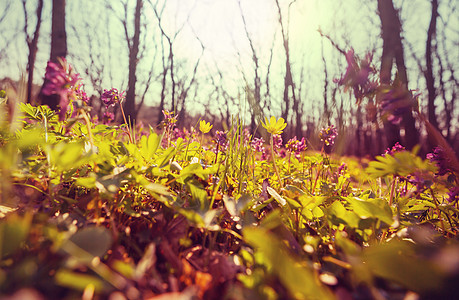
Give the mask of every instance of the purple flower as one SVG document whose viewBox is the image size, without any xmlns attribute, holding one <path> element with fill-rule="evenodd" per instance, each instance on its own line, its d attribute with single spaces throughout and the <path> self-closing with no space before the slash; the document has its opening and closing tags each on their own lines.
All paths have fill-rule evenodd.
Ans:
<svg viewBox="0 0 459 300">
<path fill-rule="evenodd" d="M 225 145 L 227 141 L 227 137 L 226 132 L 222 131 L 217 131 L 216 134 L 215 140 L 217 144 L 221 145 Z"/>
<path fill-rule="evenodd" d="M 432 181 L 427 178 L 425 173 L 423 173 L 415 172 L 403 178 L 401 178 L 402 181 L 406 181 L 405 180 L 415 186 L 417 191 L 421 192 L 432 185 Z"/>
<path fill-rule="evenodd" d="M 263 153 L 265 151 L 264 144 L 265 141 L 264 140 L 261 136 L 260 138 L 254 138 L 251 142 L 251 146 L 253 150 L 257 152 L 261 152 Z"/>
<path fill-rule="evenodd" d="M 222 131 L 216 131 L 214 142 L 217 143 L 217 147 L 214 152 L 218 152 L 219 149 L 222 150 L 226 149 L 228 145 L 227 136 L 226 132 Z"/>
<path fill-rule="evenodd" d="M 177 115 L 174 115 L 174 112 L 171 112 L 167 110 L 164 110 L 162 111 L 164 118 L 162 122 L 163 129 L 164 127 L 166 131 L 171 131 L 175 126 L 177 122 Z"/>
<path fill-rule="evenodd" d="M 336 129 L 334 125 L 331 125 L 326 128 L 322 128 L 321 132 L 319 133 L 319 137 L 324 144 L 328 146 L 333 145 L 336 137 L 337 137 L 338 134 Z"/>
<path fill-rule="evenodd" d="M 184 127 L 183 130 L 178 129 L 180 128 L 175 128 L 173 131 L 173 135 L 174 139 L 183 138 L 181 139 L 186 139 L 188 137 L 189 133 Z"/>
<path fill-rule="evenodd" d="M 47 80 L 46 84 L 43 89 L 43 94 L 48 95 L 56 94 L 61 95 L 67 94 L 70 90 L 76 84 L 79 79 L 78 74 L 72 74 L 72 70 L 71 66 L 67 64 L 66 60 L 62 58 L 59 64 L 49 61 L 46 68 L 45 79 Z"/>
<path fill-rule="evenodd" d="M 273 137 L 273 146 L 275 150 L 277 150 L 281 148 L 283 144 L 283 142 L 282 138 L 280 134 L 274 134 Z"/>
<path fill-rule="evenodd" d="M 73 73 L 72 68 L 67 62 L 64 58 L 59 58 L 59 64 L 49 61 L 46 68 L 45 78 L 46 80 L 42 92 L 45 95 L 50 95 L 57 94 L 60 98 L 59 105 L 60 109 L 59 116 L 59 120 L 64 120 L 68 107 L 70 101 L 69 96 L 73 96 L 72 91 L 73 88 L 80 79 L 78 75 Z"/>
<path fill-rule="evenodd" d="M 113 121 L 114 121 L 115 115 L 112 113 L 106 110 L 104 113 L 103 118 L 103 124 L 108 125 Z"/>
<path fill-rule="evenodd" d="M 359 59 L 355 54 L 353 49 L 350 49 L 346 54 L 346 60 L 348 65 L 345 74 L 338 80 L 334 80 L 337 84 L 345 86 L 345 92 L 349 88 L 353 89 L 355 97 L 359 100 L 366 96 L 369 96 L 375 92 L 377 87 L 377 82 L 370 80 L 370 75 L 375 74 L 376 70 L 371 66 L 373 56 L 371 53 L 367 53 L 364 59 Z"/>
<path fill-rule="evenodd" d="M 75 87 L 75 93 L 77 98 L 81 100 L 86 104 L 89 104 L 89 98 L 86 93 L 82 88 L 84 87 L 82 86 L 84 85 L 80 84 Z"/>
<path fill-rule="evenodd" d="M 453 171 L 449 168 L 450 163 L 446 153 L 445 152 L 442 147 L 436 147 L 433 149 L 433 153 L 427 153 L 426 158 L 437 165 L 438 169 L 437 175 L 441 176 L 451 172 Z"/>
<path fill-rule="evenodd" d="M 124 96 L 123 97 L 124 92 L 119 93 L 117 89 L 115 88 L 109 89 L 111 90 L 104 89 L 104 91 L 101 97 L 101 99 L 105 105 L 106 107 L 113 106 L 117 103 L 120 103 Z"/>
<path fill-rule="evenodd" d="M 403 146 L 398 143 L 400 142 L 396 142 L 396 143 L 391 149 L 390 147 L 386 149 L 384 154 L 380 155 L 384 157 L 387 153 L 388 154 L 392 156 L 393 156 L 394 153 L 403 151 L 407 150 Z"/>
<path fill-rule="evenodd" d="M 281 158 L 285 158 L 286 157 L 286 153 L 285 149 L 280 149 L 278 152 L 276 149 L 276 151 Z"/>
<path fill-rule="evenodd" d="M 346 163 L 342 163 L 339 167 L 337 171 L 338 175 L 340 175 L 344 174 L 347 169 L 347 167 Z"/>
<path fill-rule="evenodd" d="M 307 148 L 307 146 L 304 137 L 299 141 L 298 141 L 296 135 L 295 137 L 289 140 L 286 145 L 286 149 L 292 153 L 294 153 L 297 155 L 306 150 Z"/>
</svg>

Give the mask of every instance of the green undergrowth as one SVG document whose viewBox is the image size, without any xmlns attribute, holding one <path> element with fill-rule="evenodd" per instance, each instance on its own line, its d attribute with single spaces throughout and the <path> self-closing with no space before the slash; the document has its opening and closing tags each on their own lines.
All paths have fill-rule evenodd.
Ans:
<svg viewBox="0 0 459 300">
<path fill-rule="evenodd" d="M 447 299 L 457 296 L 459 275 L 458 203 L 447 199 L 455 174 L 438 175 L 436 166 L 416 155 L 416 150 L 396 152 L 367 161 L 314 151 L 290 152 L 274 145 L 273 136 L 282 132 L 285 124 L 272 119 L 263 124 L 271 138 L 264 154 L 252 148 L 253 137 L 236 121 L 225 133 L 225 139 L 217 137 L 208 124 L 202 123 L 200 132 L 192 130 L 178 138 L 167 125 L 162 131 L 146 128 L 98 124 L 82 112 L 60 121 L 57 114 L 46 107 L 22 104 L 19 118 L 11 122 L 6 114 L 1 118 L 0 147 L 0 294 L 7 295 L 33 293 L 57 299 L 104 299 L 115 296 L 119 299 L 153 299 L 159 295 L 192 299 L 401 299 L 411 296 L 426 299 Z"/>
</svg>

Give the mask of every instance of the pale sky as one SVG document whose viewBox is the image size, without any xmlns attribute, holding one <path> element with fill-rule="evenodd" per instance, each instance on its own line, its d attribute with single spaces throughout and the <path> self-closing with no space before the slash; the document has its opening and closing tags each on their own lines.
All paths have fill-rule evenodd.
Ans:
<svg viewBox="0 0 459 300">
<path fill-rule="evenodd" d="M 177 76 L 181 78 L 188 76 L 201 52 L 201 47 L 195 35 L 204 43 L 205 51 L 198 69 L 198 91 L 195 102 L 190 107 L 199 111 L 205 105 L 211 105 L 218 109 L 222 104 L 209 96 L 211 89 L 210 76 L 219 83 L 228 94 L 237 98 L 245 86 L 242 73 L 246 74 L 250 85 L 253 81 L 253 64 L 248 41 L 244 30 L 237 0 L 167 0 L 162 20 L 165 31 L 171 36 L 185 24 L 174 44 L 175 62 L 182 67 Z M 376 47 L 376 61 L 382 44 L 379 31 L 380 22 L 376 10 L 376 1 L 340 0 L 297 0 L 292 6 L 290 17 L 290 46 L 294 79 L 300 84 L 300 76 L 303 69 L 302 92 L 306 111 L 312 111 L 321 106 L 323 89 L 324 67 L 321 56 L 322 48 L 327 61 L 327 69 L 330 82 L 344 72 L 345 64 L 344 58 L 316 31 L 320 28 L 334 39 L 336 43 L 346 50 L 351 46 L 361 55 Z M 74 0 L 67 2 L 67 28 L 69 51 L 69 60 L 81 74 L 90 92 L 90 79 L 84 74 L 86 67 L 93 68 L 92 73 L 102 77 L 102 88 L 127 89 L 127 48 L 121 23 L 113 13 L 105 8 L 105 2 L 114 6 L 119 17 L 124 17 L 118 0 L 104 1 Z M 284 56 L 279 28 L 277 10 L 274 0 L 241 0 L 242 9 L 259 58 L 261 78 L 263 83 L 272 43 L 275 36 L 275 48 L 271 70 L 272 114 L 277 114 L 282 94 L 284 67 Z M 20 1 L 2 0 L 0 4 L 0 18 L 8 2 L 12 1 L 12 7 L 4 21 L 0 25 L 0 46 L 16 34 L 16 39 L 7 47 L 8 59 L 0 58 L 0 78 L 7 76 L 18 78 L 20 74 L 25 72 L 27 51 L 24 41 L 23 27 L 24 17 Z M 425 38 L 430 15 L 430 0 L 413 0 L 409 1 L 393 1 L 398 5 L 403 2 L 402 14 L 404 35 L 421 59 L 425 44 Z M 144 6 L 146 35 L 142 35 L 147 50 L 139 64 L 138 84 L 139 94 L 144 90 L 145 77 L 151 68 L 154 57 L 154 77 L 161 73 L 161 49 L 157 21 L 148 0 Z M 49 1 L 45 1 L 42 29 L 37 57 L 35 81 L 40 84 L 49 54 L 51 9 Z M 411 50 L 405 48 L 405 55 L 411 72 L 410 79 L 413 89 L 423 84 L 422 78 L 418 82 L 419 72 L 411 57 Z M 146 96 L 146 103 L 153 105 L 158 104 L 160 84 L 159 80 L 153 80 Z M 459 18 L 449 18 L 448 29 L 453 41 L 458 39 Z M 127 0 L 129 17 L 129 30 L 131 34 L 135 0 Z M 27 0 L 29 14 L 34 15 L 36 0 Z M 286 4 L 291 1 L 281 0 L 284 22 L 287 20 Z M 451 51 L 450 60 L 457 64 L 459 53 Z M 440 10 L 443 18 L 447 15 L 450 7 L 443 5 Z M 223 72 L 224 77 L 221 82 L 216 73 L 216 66 Z M 93 64 L 88 63 L 89 52 L 98 60 Z M 33 32 L 35 19 L 31 18 L 29 33 Z M 242 108 L 235 106 L 235 114 Z M 346 100 L 346 106 L 354 105 Z M 348 97 L 341 93 L 339 97 Z"/>
</svg>

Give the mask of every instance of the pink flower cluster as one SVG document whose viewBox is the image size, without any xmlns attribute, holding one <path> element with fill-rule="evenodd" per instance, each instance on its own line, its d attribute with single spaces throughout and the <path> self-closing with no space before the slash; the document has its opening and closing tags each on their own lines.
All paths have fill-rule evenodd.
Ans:
<svg viewBox="0 0 459 300">
<path fill-rule="evenodd" d="M 447 155 L 443 148 L 439 147 L 435 147 L 432 153 L 428 153 L 425 158 L 429 159 L 432 163 L 435 163 L 438 168 L 438 170 L 437 175 L 442 176 L 449 173 L 453 173 L 450 167 L 450 160 L 449 160 Z"/>
<path fill-rule="evenodd" d="M 329 146 L 333 145 L 337 136 L 338 135 L 337 130 L 334 125 L 331 125 L 326 128 L 322 128 L 322 129 L 319 134 L 319 137 L 322 142 L 327 146 Z"/>
<path fill-rule="evenodd" d="M 66 114 L 71 100 L 79 99 L 88 104 L 89 99 L 86 94 L 82 89 L 82 84 L 77 84 L 80 80 L 79 74 L 74 73 L 70 64 L 63 58 L 59 58 L 59 63 L 56 63 L 49 61 L 46 68 L 45 79 L 45 84 L 43 88 L 42 93 L 49 96 L 55 94 L 59 96 L 59 105 L 60 109 L 59 116 L 59 120 L 64 120 Z"/>
<path fill-rule="evenodd" d="M 277 150 L 282 148 L 283 144 L 282 136 L 279 134 L 274 134 L 273 137 L 273 146 L 275 151 L 277 151 Z"/>
<path fill-rule="evenodd" d="M 264 144 L 265 142 L 263 138 L 262 137 L 258 138 L 255 137 L 251 142 L 251 146 L 254 151 L 263 153 L 265 150 Z"/>
<path fill-rule="evenodd" d="M 403 151 L 407 150 L 398 142 L 396 142 L 396 144 L 390 148 L 390 147 L 386 149 L 384 154 L 380 155 L 384 157 L 386 154 L 393 156 L 394 153 Z"/>
<path fill-rule="evenodd" d="M 119 91 L 115 88 L 109 89 L 111 90 L 104 89 L 104 93 L 102 94 L 101 99 L 106 106 L 107 107 L 113 106 L 117 103 L 120 103 L 123 98 L 123 96 L 124 92 L 117 92 Z"/>
<path fill-rule="evenodd" d="M 376 80 L 371 80 L 371 75 L 376 73 L 376 71 L 371 65 L 372 60 L 373 56 L 371 53 L 367 53 L 364 59 L 359 59 L 355 54 L 353 49 L 350 49 L 346 54 L 346 60 L 348 65 L 345 74 L 338 80 L 334 80 L 337 84 L 345 86 L 345 91 L 349 88 L 353 89 L 355 97 L 359 100 L 374 93 L 378 85 Z"/>
<path fill-rule="evenodd" d="M 105 111 L 103 117 L 103 122 L 106 126 L 107 125 L 114 121 L 115 117 L 114 113 L 110 112 L 109 109 L 111 107 L 118 103 L 122 103 L 121 102 L 124 96 L 124 92 L 120 92 L 115 88 L 113 88 L 109 90 L 105 89 L 104 90 L 103 94 L 101 95 L 101 99 L 105 106 Z"/>
<path fill-rule="evenodd" d="M 295 153 L 295 155 L 299 155 L 299 154 L 307 149 L 307 146 L 304 137 L 299 141 L 296 136 L 295 137 L 289 140 L 286 145 L 286 149 L 292 153 Z"/>
</svg>

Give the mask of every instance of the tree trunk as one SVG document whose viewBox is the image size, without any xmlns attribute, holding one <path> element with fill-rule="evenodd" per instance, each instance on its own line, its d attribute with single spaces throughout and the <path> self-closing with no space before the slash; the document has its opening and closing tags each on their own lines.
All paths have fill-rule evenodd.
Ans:
<svg viewBox="0 0 459 300">
<path fill-rule="evenodd" d="M 67 54 L 67 45 L 65 23 L 65 9 L 66 5 L 65 0 L 53 0 L 52 19 L 51 47 L 51 51 L 50 60 L 54 62 L 58 62 L 57 58 L 60 57 L 65 58 Z"/>
<path fill-rule="evenodd" d="M 50 61 L 57 63 L 59 57 L 65 58 L 67 54 L 67 46 L 65 24 L 65 9 L 66 5 L 65 0 L 53 0 L 52 17 L 51 47 Z M 57 94 L 47 95 L 43 95 L 41 91 L 40 93 L 43 105 L 48 105 L 51 109 L 56 110 L 60 99 Z M 45 80 L 44 87 L 48 81 Z"/>
<path fill-rule="evenodd" d="M 426 49 L 426 65 L 425 76 L 428 93 L 428 120 L 434 127 L 438 129 L 438 124 L 435 112 L 435 101 L 436 95 L 435 80 L 433 75 L 432 58 L 432 43 L 435 38 L 436 32 L 436 22 L 438 14 L 438 0 L 431 0 L 432 8 L 432 13 L 430 22 L 427 34 Z"/>
<path fill-rule="evenodd" d="M 329 120 L 330 118 L 328 104 L 328 84 L 329 84 L 328 80 L 328 76 L 326 60 L 324 54 L 324 48 L 323 39 L 321 39 L 321 52 L 324 69 L 324 86 L 323 93 L 324 103 L 323 110 L 326 124 L 329 125 Z"/>
<path fill-rule="evenodd" d="M 275 3 L 277 7 L 278 11 L 278 20 L 281 30 L 283 45 L 285 53 L 285 70 L 284 83 L 283 104 L 281 107 L 281 115 L 288 123 L 289 111 L 291 107 L 293 111 L 292 120 L 296 116 L 297 121 L 299 118 L 299 105 L 295 93 L 295 87 L 292 74 L 290 57 L 289 44 L 289 28 L 284 23 L 282 15 L 282 11 L 278 0 L 276 0 Z M 289 133 L 286 131 L 284 131 L 282 136 L 285 141 Z M 299 132 L 300 124 L 295 124 L 295 132 Z M 291 97 L 293 101 L 290 101 L 289 88 L 291 92 Z M 295 1 L 289 3 L 289 10 L 291 5 Z M 290 133 L 291 136 L 291 130 Z"/>
<path fill-rule="evenodd" d="M 27 73 L 28 71 L 27 94 L 27 101 L 28 103 L 32 102 L 32 92 L 33 84 L 34 70 L 37 50 L 38 40 L 40 31 L 42 15 L 43 5 L 43 0 L 39 0 L 36 11 L 37 21 L 34 33 L 32 40 L 27 39 L 27 43 L 29 52 L 28 56 Z M 26 34 L 27 36 L 27 28 L 25 28 Z M 26 9 L 24 5 L 24 10 Z"/>
<path fill-rule="evenodd" d="M 136 109 L 135 105 L 136 91 L 136 72 L 137 68 L 139 47 L 140 39 L 140 24 L 141 12 L 143 1 L 141 0 L 137 0 L 136 5 L 134 19 L 134 35 L 130 44 L 129 51 L 129 65 L 128 84 L 128 88 L 126 96 L 125 106 L 125 110 L 126 118 L 132 122 L 134 122 L 136 118 Z"/>
<path fill-rule="evenodd" d="M 401 24 L 397 12 L 394 7 L 392 0 L 378 0 L 378 9 L 382 27 L 383 49 L 381 63 L 380 82 L 384 85 L 391 85 L 392 81 L 391 76 L 392 67 L 394 60 L 397 68 L 398 79 L 403 86 L 407 89 L 408 83 L 407 74 L 404 59 L 403 47 L 401 37 Z M 415 125 L 415 121 L 411 109 L 402 115 L 402 122 L 405 132 L 404 146 L 410 149 L 418 143 L 418 133 Z M 388 146 L 392 146 L 397 142 L 401 142 L 400 128 L 388 121 L 384 121 L 384 127 Z"/>
</svg>

